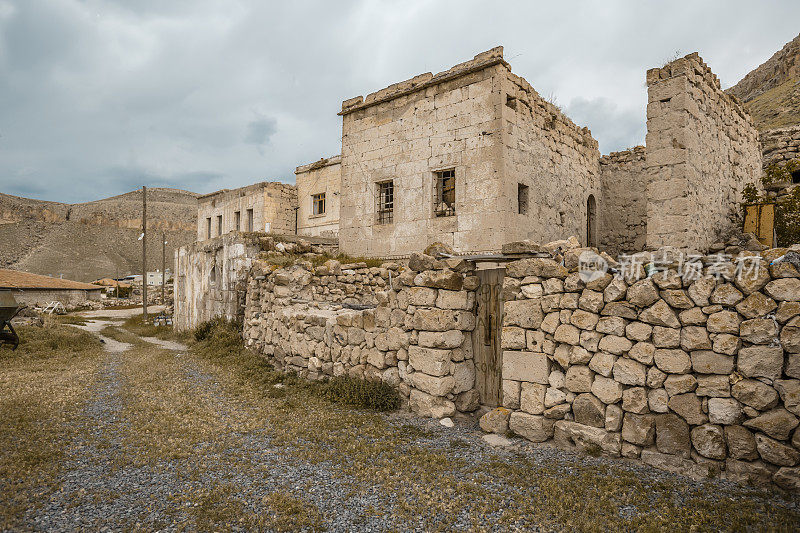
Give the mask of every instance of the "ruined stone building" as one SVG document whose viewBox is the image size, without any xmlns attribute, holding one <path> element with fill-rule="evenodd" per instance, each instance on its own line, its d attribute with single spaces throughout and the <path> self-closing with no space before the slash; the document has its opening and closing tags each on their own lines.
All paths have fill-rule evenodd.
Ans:
<svg viewBox="0 0 800 533">
<path fill-rule="evenodd" d="M 295 207 L 297 203 L 297 192 L 294 186 L 276 182 L 263 182 L 233 190 L 225 189 L 198 197 L 197 237 L 198 241 L 208 240 L 232 232 L 271 232 L 283 234 L 294 234 L 296 230 Z"/>
<path fill-rule="evenodd" d="M 298 204 L 298 225 L 297 234 L 307 236 L 337 237 L 339 233 L 339 220 L 341 185 L 341 156 L 336 156 L 320 160 L 310 164 L 299 166 L 295 169 Z"/>
</svg>

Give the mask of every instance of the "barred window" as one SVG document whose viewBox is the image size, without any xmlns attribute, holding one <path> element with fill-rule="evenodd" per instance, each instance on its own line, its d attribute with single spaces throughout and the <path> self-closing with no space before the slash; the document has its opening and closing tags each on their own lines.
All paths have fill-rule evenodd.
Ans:
<svg viewBox="0 0 800 533">
<path fill-rule="evenodd" d="M 313 215 L 321 215 L 325 213 L 325 193 L 320 193 L 312 196 L 312 211 Z"/>
<path fill-rule="evenodd" d="M 377 183 L 377 224 L 388 224 L 393 223 L 394 186 L 393 180 L 386 181 Z"/>
<path fill-rule="evenodd" d="M 435 187 L 434 212 L 436 217 L 455 216 L 455 201 L 456 197 L 455 182 L 455 169 L 448 169 L 434 172 L 435 178 Z"/>
</svg>

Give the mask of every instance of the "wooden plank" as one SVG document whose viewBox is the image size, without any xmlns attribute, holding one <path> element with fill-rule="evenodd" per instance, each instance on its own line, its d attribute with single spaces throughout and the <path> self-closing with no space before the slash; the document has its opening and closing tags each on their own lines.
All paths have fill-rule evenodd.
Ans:
<svg viewBox="0 0 800 533">
<path fill-rule="evenodd" d="M 504 273 L 504 268 L 478 270 L 477 274 L 480 281 L 480 286 L 477 293 L 478 306 L 477 315 L 477 324 L 472 340 L 476 369 L 476 387 L 479 393 L 481 404 L 492 407 L 501 405 L 502 383 L 501 369 L 502 365 L 501 337 L 502 315 L 502 303 L 501 296 Z"/>
</svg>

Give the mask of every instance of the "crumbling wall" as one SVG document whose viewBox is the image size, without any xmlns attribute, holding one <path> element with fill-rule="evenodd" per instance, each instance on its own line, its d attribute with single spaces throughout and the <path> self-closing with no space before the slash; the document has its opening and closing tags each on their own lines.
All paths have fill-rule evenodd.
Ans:
<svg viewBox="0 0 800 533">
<path fill-rule="evenodd" d="M 789 250 L 775 249 L 761 253 L 743 252 L 732 262 L 709 256 L 682 268 L 679 255 L 642 255 L 611 266 L 620 272 L 583 276 L 577 270 L 580 249 L 567 250 L 561 261 L 544 258 L 525 259 L 509 263 L 506 269 L 506 300 L 502 334 L 504 408 L 491 412 L 480 424 L 489 431 L 512 431 L 535 442 L 553 439 L 562 444 L 574 444 L 588 452 L 636 458 L 656 467 L 704 477 L 721 474 L 732 480 L 762 484 L 774 482 L 788 489 L 800 489 L 800 295 L 800 271 L 788 262 L 769 264 Z M 541 317 L 533 324 L 526 318 L 533 315 Z"/>
<path fill-rule="evenodd" d="M 788 161 L 800 159 L 800 126 L 789 126 L 791 127 L 781 128 L 761 132 L 760 139 L 763 156 L 763 167 L 765 168 L 772 164 L 776 164 L 781 166 L 785 165 Z"/>
<path fill-rule="evenodd" d="M 646 166 L 648 174 L 647 203 L 647 247 L 675 246 L 682 249 L 706 251 L 713 242 L 736 225 L 741 192 L 747 183 L 756 181 L 761 173 L 761 158 L 757 132 L 749 116 L 735 98 L 722 92 L 718 79 L 697 54 L 693 53 L 659 68 L 650 69 L 647 74 L 648 91 L 646 153 Z"/>
<path fill-rule="evenodd" d="M 645 169 L 645 146 L 638 146 L 629 150 L 611 153 L 602 157 L 600 163 L 602 190 L 602 202 L 601 217 L 602 221 L 601 246 L 612 255 L 640 251 L 644 249 L 646 242 L 647 212 L 647 173 Z"/>
<path fill-rule="evenodd" d="M 244 239 L 236 234 L 229 234 L 206 241 L 182 247 L 175 252 L 174 297 L 174 328 L 180 331 L 192 329 L 203 322 L 219 316 L 233 320 L 242 319 L 247 278 L 247 274 L 260 249 L 256 243 Z"/>
<path fill-rule="evenodd" d="M 385 263 L 379 267 L 369 267 L 365 264 L 343 264 L 331 259 L 317 268 L 304 261 L 282 269 L 265 262 L 257 262 L 253 267 L 248 285 L 243 336 L 248 346 L 263 354 L 279 368 L 313 379 L 343 375 L 383 381 L 397 388 L 412 410 L 424 416 L 445 417 L 460 411 L 473 411 L 479 406 L 472 355 L 471 333 L 475 326 L 475 292 L 477 281 L 470 265 L 460 260 L 435 261 L 432 257 L 414 255 L 406 268 L 396 263 Z"/>
<path fill-rule="evenodd" d="M 338 237 L 339 231 L 340 202 L 341 194 L 341 156 L 335 156 L 309 164 L 297 167 L 295 171 L 298 200 L 298 234 L 307 236 Z M 323 214 L 314 214 L 313 205 L 313 196 L 319 194 L 325 194 L 325 209 Z"/>
<path fill-rule="evenodd" d="M 577 126 L 554 105 L 541 97 L 529 83 L 509 70 L 503 81 L 500 108 L 503 124 L 500 133 L 503 143 L 503 167 L 502 196 L 498 201 L 502 208 L 505 231 L 498 242 L 527 239 L 537 242 L 545 242 L 573 235 L 579 236 L 583 244 L 588 242 L 587 230 L 588 222 L 587 203 L 591 195 L 596 203 L 594 225 L 596 238 L 600 221 L 598 212 L 605 211 L 601 195 L 598 144 L 587 128 Z M 520 185 L 526 186 L 527 209 L 520 209 L 518 195 Z"/>
</svg>

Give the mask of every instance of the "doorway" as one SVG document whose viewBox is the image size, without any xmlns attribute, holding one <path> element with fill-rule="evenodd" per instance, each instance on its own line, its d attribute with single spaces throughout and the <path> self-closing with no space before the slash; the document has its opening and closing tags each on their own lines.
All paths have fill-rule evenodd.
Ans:
<svg viewBox="0 0 800 533">
<path fill-rule="evenodd" d="M 597 239 L 596 234 L 597 230 L 596 217 L 596 201 L 594 195 L 589 195 L 587 202 L 587 222 L 586 226 L 587 238 L 587 247 L 597 247 Z"/>
</svg>

